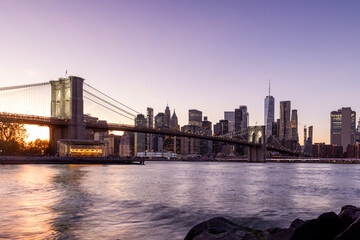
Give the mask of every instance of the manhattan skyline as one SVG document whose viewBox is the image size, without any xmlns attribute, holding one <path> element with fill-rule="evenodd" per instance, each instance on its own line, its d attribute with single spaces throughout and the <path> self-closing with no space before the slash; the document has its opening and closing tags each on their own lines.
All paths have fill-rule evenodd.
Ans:
<svg viewBox="0 0 360 240">
<path fill-rule="evenodd" d="M 187 123 L 187 110 L 197 108 L 214 123 L 223 118 L 224 111 L 230 111 L 244 104 L 248 107 L 250 125 L 264 124 L 264 99 L 268 93 L 268 80 L 271 79 L 271 94 L 275 99 L 275 119 L 279 117 L 280 101 L 291 100 L 291 107 L 298 110 L 299 131 L 301 140 L 303 125 L 314 125 L 314 142 L 330 142 L 330 112 L 346 106 L 359 113 L 360 109 L 356 102 L 357 89 L 359 89 L 360 37 L 359 29 L 360 25 L 360 3 L 353 1 L 346 2 L 326 1 L 316 2 L 306 1 L 290 3 L 285 1 L 266 2 L 210 1 L 189 2 L 143 1 L 78 1 L 74 3 L 70 1 L 1 1 L 0 6 L 0 25 L 2 29 L 0 68 L 1 86 L 16 85 L 47 81 L 63 76 L 67 69 L 68 74 L 84 77 L 85 81 L 146 115 L 146 107 L 153 107 L 155 113 L 164 111 L 167 101 L 171 109 L 175 109 L 181 126 Z"/>
</svg>

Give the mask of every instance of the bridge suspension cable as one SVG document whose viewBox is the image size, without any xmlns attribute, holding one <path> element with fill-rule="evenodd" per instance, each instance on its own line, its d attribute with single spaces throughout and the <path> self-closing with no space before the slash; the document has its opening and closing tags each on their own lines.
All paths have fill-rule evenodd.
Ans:
<svg viewBox="0 0 360 240">
<path fill-rule="evenodd" d="M 134 119 L 121 113 L 110 108 L 96 101 L 85 96 L 84 97 L 84 98 L 94 103 L 99 105 L 100 106 L 105 108 L 115 113 L 127 118 L 131 120 L 135 120 Z"/>
<path fill-rule="evenodd" d="M 15 90 L 16 89 L 27 88 L 41 86 L 48 85 L 51 83 L 49 82 L 43 82 L 42 83 L 28 84 L 24 85 L 12 86 L 6 87 L 2 87 L 1 86 L 0 91 Z"/>
<path fill-rule="evenodd" d="M 84 82 L 84 86 L 85 85 L 97 92 L 105 96 L 115 102 L 121 105 L 121 106 L 125 107 L 130 110 L 136 113 L 137 114 L 141 113 L 128 106 L 120 102 L 106 94 L 100 91 L 88 84 Z"/>
<path fill-rule="evenodd" d="M 137 116 L 117 106 L 102 98 L 101 98 L 94 94 L 84 89 L 83 91 L 91 96 L 99 100 L 100 100 L 114 108 L 116 108 L 116 109 L 121 111 L 133 117 L 135 117 Z M 87 99 L 89 99 L 88 97 Z"/>
</svg>

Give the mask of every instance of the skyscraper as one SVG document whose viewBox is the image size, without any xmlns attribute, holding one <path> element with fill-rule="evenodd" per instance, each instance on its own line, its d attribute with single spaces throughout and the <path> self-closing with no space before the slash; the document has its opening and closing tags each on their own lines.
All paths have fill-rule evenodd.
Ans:
<svg viewBox="0 0 360 240">
<path fill-rule="evenodd" d="M 162 152 L 163 150 L 163 148 L 164 136 L 158 135 L 154 135 L 153 142 L 153 150 L 156 152 Z M 155 129 L 164 129 L 165 119 L 165 114 L 163 113 L 158 113 L 155 117 Z"/>
<path fill-rule="evenodd" d="M 145 141 L 145 134 L 143 133 L 135 133 L 135 151 L 136 155 L 138 152 L 145 152 L 146 148 Z M 135 126 L 140 127 L 146 127 L 147 125 L 147 120 L 143 114 L 138 114 L 136 118 L 135 119 Z"/>
<path fill-rule="evenodd" d="M 355 142 L 355 134 L 356 116 L 356 112 L 351 110 L 351 109 L 352 108 L 348 107 L 347 108 L 343 108 L 338 110 L 339 111 L 332 111 L 331 114 L 331 144 L 333 144 L 344 147 L 343 148 L 343 150 L 347 150 L 346 149 L 349 144 L 354 144 Z"/>
<path fill-rule="evenodd" d="M 312 144 L 313 144 L 313 126 L 309 126 L 308 129 L 308 142 Z"/>
<path fill-rule="evenodd" d="M 163 113 L 158 113 L 155 117 L 155 128 L 158 129 L 163 129 L 165 124 L 165 114 Z"/>
<path fill-rule="evenodd" d="M 281 101 L 280 104 L 280 119 L 279 138 L 282 140 L 291 140 L 291 123 L 290 119 L 291 107 L 291 102 L 289 101 Z"/>
<path fill-rule="evenodd" d="M 149 128 L 153 128 L 153 108 L 148 107 L 147 110 L 147 127 Z"/>
<path fill-rule="evenodd" d="M 171 116 L 170 110 L 167 104 L 165 111 L 164 120 L 164 127 L 165 129 L 169 129 L 170 127 L 170 114 Z"/>
<path fill-rule="evenodd" d="M 275 107 L 274 103 L 275 101 L 273 96 L 271 96 L 270 89 L 270 80 L 269 83 L 269 94 L 265 99 L 265 110 L 264 119 L 265 131 L 266 137 L 268 137 L 272 135 L 272 128 L 274 120 L 274 113 Z"/>
<path fill-rule="evenodd" d="M 247 106 L 242 105 L 237 109 L 235 109 L 235 134 L 241 136 L 246 139 L 247 139 L 247 133 L 248 121 L 248 117 Z"/>
<path fill-rule="evenodd" d="M 204 116 L 204 121 L 203 119 L 202 126 L 203 130 L 210 130 L 208 131 L 212 132 L 212 124 L 209 120 L 208 122 L 208 117 L 206 116 Z"/>
<path fill-rule="evenodd" d="M 175 109 L 173 113 L 173 114 L 170 120 L 170 129 L 177 130 L 181 129 L 180 128 L 178 124 L 178 120 L 177 116 L 175 112 Z"/>
<path fill-rule="evenodd" d="M 293 109 L 295 110 L 292 110 L 291 119 L 291 137 L 292 141 L 296 142 L 297 143 L 299 139 L 298 134 L 298 119 L 297 110 Z"/>
<path fill-rule="evenodd" d="M 235 128 L 235 112 L 233 111 L 225 111 L 224 114 L 224 119 L 229 121 L 229 132 L 234 132 Z"/>
<path fill-rule="evenodd" d="M 212 146 L 212 141 L 206 140 L 201 140 L 201 154 L 204 155 L 211 154 L 212 152 L 213 147 Z M 204 116 L 204 120 L 202 122 L 202 132 L 204 135 L 211 136 L 212 134 L 212 123 L 209 121 L 208 120 L 207 116 Z"/>
<path fill-rule="evenodd" d="M 202 112 L 198 110 L 194 109 L 190 109 L 189 112 L 189 125 L 197 126 L 201 127 L 202 125 Z"/>
<path fill-rule="evenodd" d="M 153 112 L 153 108 L 149 108 L 148 106 L 147 111 L 147 127 L 149 128 L 153 128 Z M 146 145 L 147 147 L 147 151 L 150 152 L 153 150 L 153 134 L 147 134 L 146 137 L 147 141 Z"/>
</svg>

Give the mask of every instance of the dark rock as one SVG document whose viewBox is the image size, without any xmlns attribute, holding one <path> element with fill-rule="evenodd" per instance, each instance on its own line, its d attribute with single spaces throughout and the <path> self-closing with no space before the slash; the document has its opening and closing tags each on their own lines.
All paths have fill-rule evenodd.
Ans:
<svg viewBox="0 0 360 240">
<path fill-rule="evenodd" d="M 334 212 L 329 212 L 321 215 L 316 219 L 306 221 L 303 225 L 295 229 L 293 236 L 289 240 L 331 240 L 335 238 L 340 233 L 345 230 L 346 226 Z"/>
<path fill-rule="evenodd" d="M 265 239 L 268 240 L 289 240 L 293 234 L 295 229 L 288 228 L 290 229 L 283 229 L 276 233 L 271 235 L 267 238 Z"/>
<path fill-rule="evenodd" d="M 360 216 L 360 208 L 354 206 L 348 205 L 344 206 L 343 206 L 339 215 L 340 219 L 348 226 L 358 219 Z"/>
<path fill-rule="evenodd" d="M 275 233 L 273 233 L 265 240 L 289 240 L 292 236 L 296 228 L 297 228 L 303 225 L 304 223 L 304 221 L 300 219 L 297 219 L 293 221 L 288 229 L 282 229 Z"/>
<path fill-rule="evenodd" d="M 186 236 L 184 240 L 220 240 L 218 239 L 227 240 L 256 240 L 256 239 L 253 233 L 261 235 L 262 231 L 255 231 L 238 225 L 224 218 L 218 217 L 201 223 L 193 227 Z"/>
<path fill-rule="evenodd" d="M 360 238 L 360 218 L 359 218 L 349 226 L 345 231 L 335 238 L 335 240 L 359 240 Z"/>
<path fill-rule="evenodd" d="M 301 226 L 305 223 L 304 221 L 298 218 L 296 219 L 291 223 L 290 228 L 294 228 L 293 229 L 297 228 Z"/>
</svg>

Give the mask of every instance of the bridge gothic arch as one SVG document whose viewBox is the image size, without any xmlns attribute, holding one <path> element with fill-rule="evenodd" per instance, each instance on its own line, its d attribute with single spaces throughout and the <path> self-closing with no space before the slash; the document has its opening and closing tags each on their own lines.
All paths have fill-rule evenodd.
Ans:
<svg viewBox="0 0 360 240">
<path fill-rule="evenodd" d="M 249 142 L 257 145 L 251 146 L 250 145 L 248 152 L 248 161 L 251 162 L 266 162 L 266 152 L 265 131 L 265 126 L 251 126 L 249 127 L 248 128 L 249 138 Z"/>
</svg>

